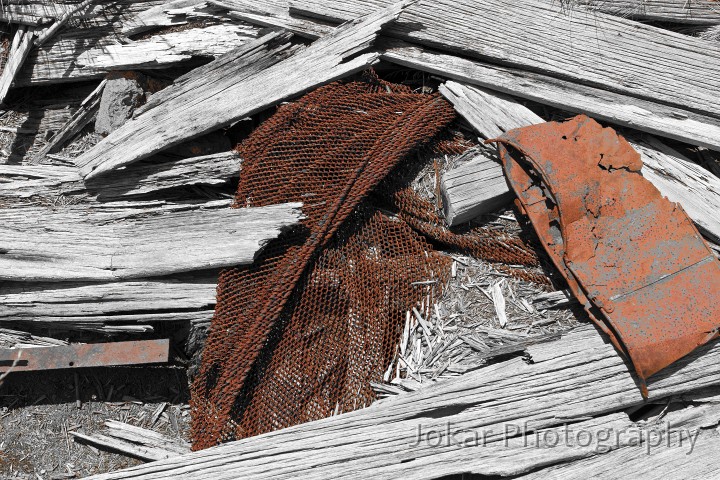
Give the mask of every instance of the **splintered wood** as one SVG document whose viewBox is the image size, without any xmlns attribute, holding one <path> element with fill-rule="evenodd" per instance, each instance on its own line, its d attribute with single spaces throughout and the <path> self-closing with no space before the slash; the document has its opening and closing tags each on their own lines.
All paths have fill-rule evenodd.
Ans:
<svg viewBox="0 0 720 480">
<path fill-rule="evenodd" d="M 1 225 L 0 232 L 0 278 L 6 280 L 27 281 L 113 280 L 163 275 L 187 271 L 251 263 L 257 253 L 267 241 L 278 235 L 282 229 L 298 222 L 301 218 L 298 204 L 286 204 L 255 208 L 235 209 L 227 208 L 227 202 L 219 202 L 218 208 L 204 208 L 175 206 L 136 210 L 128 208 L 117 211 L 90 211 L 85 207 L 68 207 L 59 211 L 31 207 L 0 210 Z"/>
</svg>

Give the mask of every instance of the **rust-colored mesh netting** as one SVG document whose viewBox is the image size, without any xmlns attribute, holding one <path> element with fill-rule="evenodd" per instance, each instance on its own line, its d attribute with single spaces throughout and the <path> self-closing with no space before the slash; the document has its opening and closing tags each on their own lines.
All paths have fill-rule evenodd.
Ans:
<svg viewBox="0 0 720 480">
<path fill-rule="evenodd" d="M 255 206 L 302 200 L 305 217 L 301 226 L 270 242 L 252 266 L 224 270 L 219 279 L 216 310 L 202 356 L 201 367 L 191 389 L 193 449 L 202 449 L 225 441 L 247 437 L 361 407 L 375 398 L 369 382 L 382 380 L 383 372 L 392 361 L 407 311 L 423 299 L 438 293 L 435 289 L 447 280 L 450 258 L 433 250 L 429 241 L 466 248 L 469 252 L 493 261 L 529 265 L 538 263 L 531 250 L 518 240 L 482 234 L 471 240 L 454 237 L 432 210 L 433 205 L 404 187 L 385 192 L 397 216 L 374 207 L 368 195 L 404 157 L 440 133 L 454 118 L 453 108 L 439 96 L 414 93 L 407 87 L 386 83 L 369 74 L 365 80 L 324 86 L 293 103 L 282 106 L 238 148 L 244 161 L 236 199 L 236 207 Z"/>
<path fill-rule="evenodd" d="M 330 415 L 337 407 L 348 411 L 363 399 L 373 399 L 367 385 L 377 370 L 389 362 L 404 312 L 418 301 L 422 292 L 409 284 L 438 274 L 446 261 L 408 228 L 379 214 L 367 214 L 354 221 L 355 226 L 329 249 L 322 249 L 365 197 L 409 152 L 433 137 L 455 117 L 451 106 L 439 96 L 415 94 L 408 89 L 369 78 L 365 82 L 336 83 L 318 89 L 295 102 L 283 106 L 239 147 L 244 162 L 236 199 L 237 206 L 257 206 L 301 200 L 306 218 L 296 229 L 269 243 L 252 266 L 223 271 L 219 280 L 216 309 L 192 391 L 194 449 L 200 449 L 219 443 Z M 425 253 L 425 262 L 407 260 Z"/>
</svg>

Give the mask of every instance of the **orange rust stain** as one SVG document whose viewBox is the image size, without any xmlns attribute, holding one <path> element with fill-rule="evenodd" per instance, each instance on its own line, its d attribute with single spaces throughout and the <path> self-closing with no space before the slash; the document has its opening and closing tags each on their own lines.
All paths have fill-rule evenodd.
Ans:
<svg viewBox="0 0 720 480">
<path fill-rule="evenodd" d="M 680 205 L 670 202 L 640 173 L 642 162 L 640 156 L 622 136 L 581 114 L 565 123 L 550 122 L 512 130 L 489 142 L 497 142 L 506 175 L 518 197 L 518 202 L 528 216 L 553 262 L 568 281 L 570 288 L 598 326 L 609 335 L 616 347 L 632 361 L 644 392 L 647 378 L 717 336 L 720 323 L 720 265 Z"/>
</svg>

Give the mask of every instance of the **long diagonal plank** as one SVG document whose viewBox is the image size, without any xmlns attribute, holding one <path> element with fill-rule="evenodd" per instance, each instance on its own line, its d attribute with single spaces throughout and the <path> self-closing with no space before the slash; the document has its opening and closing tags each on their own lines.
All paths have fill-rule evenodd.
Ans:
<svg viewBox="0 0 720 480">
<path fill-rule="evenodd" d="M 529 362 L 519 358 L 493 364 L 412 392 L 379 401 L 367 408 L 214 447 L 177 458 L 92 477 L 96 480 L 131 478 L 138 480 L 189 478 L 198 479 L 263 478 L 286 479 L 364 478 L 385 479 L 408 478 L 435 478 L 454 471 L 497 475 L 498 450 L 488 446 L 513 441 L 523 429 L 530 432 L 586 421 L 645 403 L 633 375 L 611 344 L 604 339 L 593 326 L 585 325 L 568 333 L 558 340 L 527 347 Z M 720 344 L 715 342 L 699 349 L 649 380 L 649 401 L 720 384 Z M 448 428 L 463 435 L 483 433 L 482 444 L 467 446 L 445 441 L 418 442 L 418 430 L 444 432 Z M 533 467 L 532 459 L 525 459 L 521 470 L 511 462 L 503 463 L 506 473 L 528 471 Z M 547 458 L 537 459 L 536 467 L 547 465 Z M 608 417 L 595 423 L 617 421 L 618 417 Z M 414 467 L 413 474 L 408 477 L 405 473 Z M 511 459 L 518 463 L 519 455 Z"/>
<path fill-rule="evenodd" d="M 232 64 L 216 72 L 213 77 L 204 76 L 203 88 L 186 91 L 139 115 L 111 134 L 89 151 L 76 160 L 86 180 L 145 158 L 156 152 L 207 132 L 227 126 L 240 119 L 274 105 L 284 100 L 368 67 L 378 59 L 378 53 L 362 53 L 375 39 L 380 29 L 395 19 L 409 2 L 403 0 L 357 21 L 337 28 L 333 33 L 298 51 L 293 55 L 240 81 Z M 256 47 L 254 42 L 249 48 Z"/>
<path fill-rule="evenodd" d="M 282 230 L 295 224 L 302 218 L 298 202 L 255 208 L 227 208 L 227 202 L 218 202 L 220 208 L 208 208 L 200 206 L 175 206 L 139 209 L 124 209 L 108 212 L 83 206 L 75 206 L 53 211 L 46 208 L 31 207 L 0 210 L 0 279 L 20 281 L 76 281 L 83 280 L 104 281 L 165 275 L 175 273 L 252 263 L 256 255 L 267 242 L 280 234 Z"/>
</svg>

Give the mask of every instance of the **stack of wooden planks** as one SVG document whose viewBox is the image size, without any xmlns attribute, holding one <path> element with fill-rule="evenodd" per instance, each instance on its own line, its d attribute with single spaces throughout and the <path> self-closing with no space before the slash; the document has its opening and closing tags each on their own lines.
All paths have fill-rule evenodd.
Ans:
<svg viewBox="0 0 720 480">
<path fill-rule="evenodd" d="M 213 313 L 218 269 L 251 263 L 266 243 L 302 220 L 301 204 L 231 209 L 232 183 L 241 173 L 242 159 L 226 146 L 208 155 L 195 145 L 214 134 L 238 139 L 277 106 L 324 84 L 349 77 L 371 67 L 390 72 L 418 72 L 458 111 L 459 125 L 480 143 L 511 129 L 583 113 L 621 131 L 643 158 L 643 173 L 665 196 L 681 205 L 710 244 L 720 244 L 720 51 L 711 34 L 720 24 L 720 13 L 711 0 L 580 0 L 576 2 L 485 0 L 345 0 L 330 2 L 315 0 L 120 0 L 115 2 L 10 0 L 0 6 L 7 47 L 0 82 L 0 339 L 3 347 L 75 348 L 64 339 L 68 331 L 103 343 L 118 337 L 154 338 L 159 325 L 208 326 Z M 453 379 L 442 379 L 411 392 L 388 387 L 395 395 L 357 411 L 193 453 L 184 445 L 173 445 L 117 423 L 93 441 L 110 447 L 129 441 L 134 455 L 154 463 L 92 478 L 409 478 L 434 478 L 467 473 L 514 478 L 628 477 L 654 466 L 653 477 L 715 475 L 720 417 L 720 349 L 714 342 L 649 380 L 649 398 L 642 398 L 631 369 L 596 329 L 586 324 L 549 342 L 515 348 L 505 360 L 480 364 Z M 510 204 L 513 199 L 493 146 L 472 148 L 436 178 L 447 227 L 459 227 Z M 104 137 L 93 133 L 93 124 L 112 73 L 133 77 L 137 72 L 152 79 L 144 97 L 124 124 Z M 26 100 L 48 88 L 66 92 L 53 101 Z M 556 292 L 537 300 L 551 305 L 573 303 L 566 294 Z M 582 445 L 578 432 L 592 441 Z"/>
</svg>

